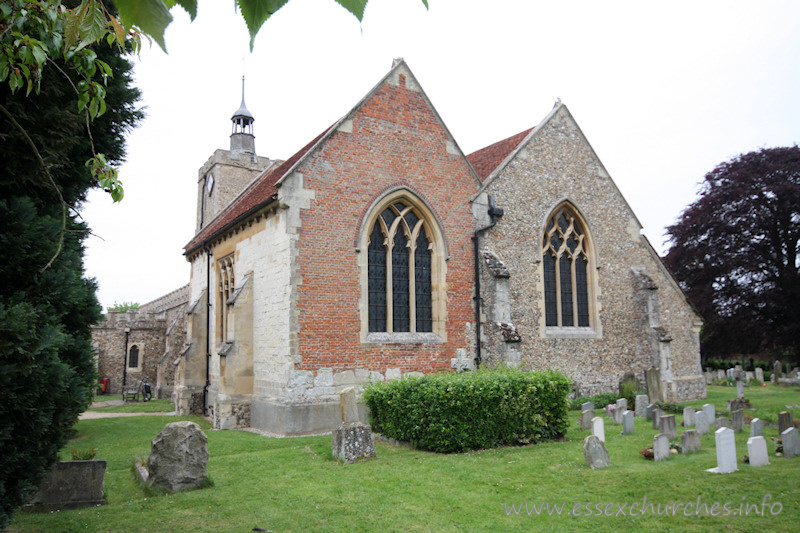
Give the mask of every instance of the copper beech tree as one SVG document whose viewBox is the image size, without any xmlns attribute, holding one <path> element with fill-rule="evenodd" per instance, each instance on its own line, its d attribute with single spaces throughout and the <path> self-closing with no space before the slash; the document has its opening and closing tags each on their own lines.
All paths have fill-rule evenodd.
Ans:
<svg viewBox="0 0 800 533">
<path fill-rule="evenodd" d="M 684 210 L 675 224 L 667 228 L 670 246 L 665 260 L 691 301 L 704 318 L 705 324 L 701 337 L 703 358 L 738 354 L 773 353 L 797 362 L 800 353 L 800 146 L 765 148 L 736 157 L 719 165 L 704 177 L 698 199 Z"/>
</svg>

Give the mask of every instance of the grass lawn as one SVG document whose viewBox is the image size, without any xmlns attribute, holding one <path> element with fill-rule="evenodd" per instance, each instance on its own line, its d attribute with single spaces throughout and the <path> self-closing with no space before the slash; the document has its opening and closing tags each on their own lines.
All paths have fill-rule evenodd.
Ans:
<svg viewBox="0 0 800 533">
<path fill-rule="evenodd" d="M 273 531 L 575 531 L 700 531 L 719 530 L 744 531 L 797 531 L 800 526 L 800 458 L 770 457 L 771 465 L 755 468 L 742 463 L 749 429 L 736 435 L 739 472 L 723 475 L 704 472 L 716 464 L 713 433 L 702 437 L 702 451 L 689 456 L 678 455 L 659 463 L 644 460 L 637 451 L 653 443 L 653 424 L 637 417 L 635 435 L 620 435 L 621 427 L 606 422 L 606 444 L 613 464 L 607 469 L 591 471 L 584 461 L 581 441 L 589 432 L 579 430 L 577 412 L 570 412 L 571 424 L 565 441 L 442 456 L 376 441 L 378 459 L 354 465 L 342 465 L 331 459 L 331 436 L 276 439 L 239 431 L 211 431 L 204 420 L 192 417 L 207 429 L 210 455 L 209 473 L 216 485 L 208 489 L 165 496 L 146 497 L 134 482 L 130 469 L 132 457 L 148 455 L 150 441 L 165 424 L 182 418 L 154 416 L 79 421 L 78 436 L 64 449 L 98 447 L 98 458 L 108 460 L 105 488 L 108 504 L 101 507 L 48 514 L 17 513 L 9 531 L 252 531 L 255 527 Z M 798 390 L 770 387 L 746 389 L 754 407 L 770 412 L 800 402 Z M 734 388 L 710 387 L 709 398 L 721 413 L 727 399 L 735 395 Z M 644 498 L 657 511 L 672 503 L 684 504 L 674 515 L 639 514 Z M 694 514 L 698 498 L 711 512 L 713 503 L 728 504 L 729 515 Z M 765 430 L 770 451 L 778 430 L 770 425 Z M 551 516 L 546 510 L 538 516 L 532 505 L 551 503 Z M 741 516 L 742 504 L 759 506 L 747 516 Z M 523 506 L 522 514 L 515 514 L 510 505 Z M 572 509 L 578 503 L 583 516 L 575 516 Z M 560 517 L 553 508 L 564 503 Z M 629 515 L 634 501 L 636 516 Z M 766 497 L 765 516 L 760 515 Z M 585 516 L 588 504 L 593 516 Z M 523 509 L 527 501 L 531 515 Z"/>
<path fill-rule="evenodd" d="M 141 401 L 137 402 L 128 402 L 122 405 L 118 405 L 90 408 L 89 411 L 99 412 L 140 413 L 165 412 L 172 412 L 176 410 L 173 403 L 168 399 L 155 399 L 145 402 Z"/>
</svg>

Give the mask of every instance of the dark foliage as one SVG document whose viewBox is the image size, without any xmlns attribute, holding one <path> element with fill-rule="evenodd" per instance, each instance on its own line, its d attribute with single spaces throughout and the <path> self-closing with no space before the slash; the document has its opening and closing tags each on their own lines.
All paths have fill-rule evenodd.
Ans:
<svg viewBox="0 0 800 533">
<path fill-rule="evenodd" d="M 664 259 L 693 304 L 703 316 L 705 323 L 701 340 L 704 359 L 738 353 L 782 353 L 796 361 L 800 358 L 800 195 L 800 146 L 763 149 L 745 154 L 721 164 L 705 176 L 699 198 L 683 212 L 676 223 L 667 229 L 671 248 Z"/>
<path fill-rule="evenodd" d="M 410 443 L 420 448 L 443 453 L 528 443 L 558 438 L 564 435 L 568 425 L 567 396 L 572 383 L 562 374 L 554 371 L 532 372 L 505 369 L 457 374 L 431 374 L 418 378 L 406 378 L 372 385 L 365 390 L 364 398 L 371 411 L 373 429 L 389 437 Z"/>
<path fill-rule="evenodd" d="M 5 117 L 0 118 L 0 280 L 0 392 L 0 526 L 6 526 L 14 509 L 20 506 L 53 464 L 78 416 L 88 405 L 96 382 L 91 345 L 90 326 L 100 318 L 100 308 L 95 295 L 97 283 L 83 276 L 83 241 L 89 231 L 75 213 L 93 183 L 84 163 L 92 154 L 83 117 L 77 113 L 73 89 L 56 68 L 47 68 L 44 73 L 40 95 L 10 94 L 7 84 L 0 84 L 0 100 L 34 141 L 70 208 L 62 251 L 50 268 L 42 270 L 55 252 L 61 228 L 61 203 L 24 138 Z M 97 152 L 104 152 L 111 161 L 120 161 L 124 155 L 124 134 L 143 116 L 134 106 L 139 97 L 139 89 L 131 88 L 130 63 L 113 48 L 98 50 L 98 57 L 109 63 L 114 71 L 107 93 L 108 113 L 91 123 Z"/>
</svg>

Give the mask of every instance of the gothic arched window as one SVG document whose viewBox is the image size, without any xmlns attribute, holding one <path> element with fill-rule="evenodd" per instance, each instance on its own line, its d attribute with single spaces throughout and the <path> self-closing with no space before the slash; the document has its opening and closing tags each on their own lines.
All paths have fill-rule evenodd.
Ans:
<svg viewBox="0 0 800 533">
<path fill-rule="evenodd" d="M 134 345 L 130 347 L 128 361 L 128 368 L 137 368 L 139 365 L 139 350 L 138 346 Z"/>
<path fill-rule="evenodd" d="M 434 248 L 432 228 L 423 213 L 406 198 L 399 198 L 382 207 L 369 232 L 368 243 L 368 331 L 392 333 L 422 333 L 434 331 L 432 276 L 432 261 Z"/>
<path fill-rule="evenodd" d="M 558 207 L 548 219 L 544 233 L 542 246 L 543 260 L 545 308 L 545 326 L 550 327 L 590 327 L 589 292 L 589 263 L 587 231 L 578 214 L 569 205 L 564 204 Z"/>
</svg>

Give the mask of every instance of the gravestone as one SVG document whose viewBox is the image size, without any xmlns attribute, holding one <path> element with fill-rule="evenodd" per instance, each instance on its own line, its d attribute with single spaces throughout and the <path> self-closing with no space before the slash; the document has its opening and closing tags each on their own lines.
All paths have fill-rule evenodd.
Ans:
<svg viewBox="0 0 800 533">
<path fill-rule="evenodd" d="M 763 436 L 755 436 L 749 438 L 747 442 L 749 464 L 754 467 L 766 465 L 770 464 L 768 458 L 767 443 Z"/>
<path fill-rule="evenodd" d="M 797 428 L 791 427 L 782 432 L 781 436 L 783 447 L 783 456 L 788 459 L 800 455 L 800 440 L 798 436 Z"/>
<path fill-rule="evenodd" d="M 714 423 L 716 419 L 716 415 L 715 406 L 707 403 L 703 405 L 702 410 L 705 414 L 707 419 L 708 424 L 710 425 Z"/>
<path fill-rule="evenodd" d="M 207 443 L 207 437 L 198 424 L 188 421 L 168 423 L 151 442 L 151 454 L 148 460 L 148 485 L 164 492 L 172 493 L 196 488 L 207 480 L 207 465 L 209 457 Z"/>
<path fill-rule="evenodd" d="M 683 411 L 683 417 L 684 427 L 690 427 L 696 425 L 696 409 L 693 407 L 685 407 Z"/>
<path fill-rule="evenodd" d="M 660 417 L 660 432 L 665 435 L 671 440 L 677 438 L 677 430 L 675 418 L 675 415 L 664 415 Z"/>
<path fill-rule="evenodd" d="M 726 378 L 734 378 L 734 376 L 735 368 L 730 368 L 726 370 Z"/>
<path fill-rule="evenodd" d="M 748 382 L 752 381 L 755 377 L 754 372 L 750 371 L 747 371 L 745 374 L 745 381 Z"/>
<path fill-rule="evenodd" d="M 734 370 L 737 371 L 743 371 L 743 366 L 740 364 L 738 364 L 734 366 Z"/>
<path fill-rule="evenodd" d="M 653 412 L 656 408 L 655 404 L 649 403 L 651 404 L 648 404 L 645 410 L 645 416 L 647 421 L 652 421 L 653 417 Z"/>
<path fill-rule="evenodd" d="M 581 411 L 585 411 L 588 410 L 593 411 L 595 408 L 593 402 L 589 401 L 590 402 L 586 402 L 581 405 Z"/>
<path fill-rule="evenodd" d="M 754 418 L 750 424 L 751 431 L 750 432 L 750 436 L 753 437 L 763 436 L 763 432 L 764 424 L 763 420 L 758 418 Z"/>
<path fill-rule="evenodd" d="M 724 381 L 726 378 L 726 372 L 720 369 L 721 370 L 717 370 L 717 380 L 722 381 Z"/>
<path fill-rule="evenodd" d="M 621 409 L 622 411 L 623 412 L 628 409 L 627 400 L 628 399 L 622 398 L 618 399 L 617 399 L 616 403 L 617 409 Z"/>
<path fill-rule="evenodd" d="M 596 469 L 608 467 L 610 465 L 610 461 L 608 453 L 601 439 L 594 435 L 589 435 L 584 439 L 583 444 L 584 457 L 587 463 L 592 469 Z"/>
<path fill-rule="evenodd" d="M 791 414 L 787 411 L 783 411 L 779 413 L 778 422 L 778 431 L 780 435 L 787 429 L 793 427 L 793 418 Z"/>
<path fill-rule="evenodd" d="M 655 429 L 659 429 L 660 427 L 660 420 L 661 416 L 665 413 L 660 409 L 656 408 L 653 411 L 653 418 L 652 416 L 653 424 L 653 428 Z"/>
<path fill-rule="evenodd" d="M 695 428 L 697 432 L 700 436 L 708 434 L 710 431 L 709 426 L 709 422 L 702 411 L 697 414 L 695 421 Z"/>
<path fill-rule="evenodd" d="M 734 431 L 729 428 L 725 427 L 718 429 L 715 433 L 715 437 L 717 461 L 717 467 L 706 470 L 714 473 L 730 473 L 738 470 L 737 464 Z"/>
<path fill-rule="evenodd" d="M 592 434 L 598 438 L 601 442 L 605 442 L 604 421 L 603 417 L 595 417 L 592 421 Z"/>
<path fill-rule="evenodd" d="M 647 395 L 636 395 L 635 400 L 635 417 L 646 417 L 646 410 L 648 403 L 648 399 Z"/>
<path fill-rule="evenodd" d="M 613 409 L 611 411 L 612 420 L 615 425 L 618 425 L 622 423 L 622 415 L 624 411 L 619 405 L 612 405 Z"/>
<path fill-rule="evenodd" d="M 731 428 L 732 424 L 730 418 L 724 417 L 720 417 L 716 420 L 715 425 L 715 430 L 718 430 L 722 428 Z"/>
<path fill-rule="evenodd" d="M 744 427 L 744 411 L 740 409 L 732 412 L 731 427 L 735 432 L 739 432 L 743 431 Z"/>
<path fill-rule="evenodd" d="M 742 399 L 744 398 L 744 381 L 738 380 L 737 380 L 736 384 L 737 394 L 737 398 Z"/>
<path fill-rule="evenodd" d="M 663 390 L 663 385 L 661 379 L 661 374 L 659 368 L 652 367 L 646 370 L 645 371 L 646 386 L 650 402 L 661 402 L 665 401 Z"/>
<path fill-rule="evenodd" d="M 694 453 L 699 451 L 701 447 L 700 434 L 695 430 L 687 430 L 683 432 L 681 437 L 682 449 L 682 453 L 685 455 L 690 453 Z"/>
<path fill-rule="evenodd" d="M 714 377 L 712 372 L 708 371 L 704 373 L 706 385 L 710 385 L 713 383 L 713 379 Z"/>
<path fill-rule="evenodd" d="M 346 424 L 354 422 L 359 422 L 359 418 L 356 393 L 354 387 L 350 387 L 343 389 L 340 393 L 340 410 L 342 423 Z"/>
<path fill-rule="evenodd" d="M 759 367 L 755 369 L 755 376 L 756 380 L 762 383 L 764 382 L 764 378 L 763 369 Z"/>
<path fill-rule="evenodd" d="M 732 412 L 736 410 L 742 409 L 746 409 L 751 408 L 750 401 L 746 398 L 740 398 L 736 397 L 727 401 L 727 411 Z"/>
<path fill-rule="evenodd" d="M 595 416 L 595 412 L 592 408 L 592 410 L 585 410 L 581 412 L 580 426 L 581 430 L 590 430 L 592 427 L 592 421 Z"/>
<path fill-rule="evenodd" d="M 662 461 L 668 459 L 670 455 L 669 439 L 665 434 L 660 433 L 654 436 L 653 445 L 653 455 L 655 461 Z"/>
<path fill-rule="evenodd" d="M 622 434 L 633 434 L 635 428 L 634 417 L 634 413 L 629 410 L 625 410 L 623 414 L 622 419 L 623 429 Z"/>
<path fill-rule="evenodd" d="M 772 375 L 774 380 L 776 380 L 781 377 L 783 377 L 783 372 L 782 365 L 781 361 L 777 360 L 774 362 L 773 369 L 773 373 Z"/>
<path fill-rule="evenodd" d="M 342 423 L 337 429 L 332 432 L 332 455 L 345 463 L 351 463 L 372 458 L 376 456 L 372 433 L 371 426 L 358 420 L 357 398 L 354 387 L 348 387 L 340 392 L 340 408 Z"/>
</svg>

